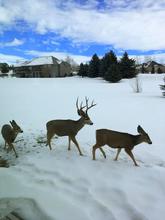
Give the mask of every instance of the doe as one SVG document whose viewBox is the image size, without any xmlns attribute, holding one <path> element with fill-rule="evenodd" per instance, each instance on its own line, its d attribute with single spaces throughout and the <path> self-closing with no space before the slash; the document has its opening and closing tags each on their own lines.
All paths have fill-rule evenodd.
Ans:
<svg viewBox="0 0 165 220">
<path fill-rule="evenodd" d="M 102 129 L 96 130 L 96 143 L 93 147 L 93 152 L 92 150 L 93 156 L 93 160 L 95 160 L 95 152 L 98 147 L 106 159 L 106 155 L 102 148 L 102 146 L 107 145 L 110 147 L 119 149 L 118 150 L 116 156 L 114 160 L 117 160 L 122 148 L 124 148 L 126 153 L 130 156 L 136 166 L 138 166 L 133 154 L 132 151 L 134 147 L 135 146 L 143 142 L 145 142 L 149 144 L 152 144 L 152 142 L 149 136 L 143 129 L 140 125 L 137 128 L 139 135 L 134 135 L 126 133 L 110 130 L 106 129 Z"/>
<path fill-rule="evenodd" d="M 15 140 L 18 134 L 19 133 L 23 133 L 22 129 L 20 128 L 14 120 L 10 121 L 11 126 L 8 124 L 3 125 L 1 131 L 1 133 L 5 141 L 5 149 L 7 144 L 9 145 L 8 151 L 9 150 L 13 149 L 14 152 L 16 157 L 18 157 L 18 156 L 14 147 L 13 143 Z"/>
</svg>

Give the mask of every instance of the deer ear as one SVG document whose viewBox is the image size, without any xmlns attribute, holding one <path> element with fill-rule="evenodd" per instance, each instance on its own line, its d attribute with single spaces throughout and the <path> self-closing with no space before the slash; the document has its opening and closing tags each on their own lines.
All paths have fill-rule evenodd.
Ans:
<svg viewBox="0 0 165 220">
<path fill-rule="evenodd" d="M 14 126 L 13 123 L 14 125 L 13 121 L 14 120 L 10 121 L 11 126 L 13 127 Z"/>
<path fill-rule="evenodd" d="M 77 110 L 78 115 L 81 116 L 81 114 L 80 110 Z"/>
<path fill-rule="evenodd" d="M 137 128 L 138 133 L 143 134 L 145 134 L 145 132 L 141 126 L 139 124 Z"/>
</svg>

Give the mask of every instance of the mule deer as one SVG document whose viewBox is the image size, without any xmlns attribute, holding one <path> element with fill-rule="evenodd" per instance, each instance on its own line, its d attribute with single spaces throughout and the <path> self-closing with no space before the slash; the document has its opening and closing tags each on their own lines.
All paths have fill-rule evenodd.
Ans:
<svg viewBox="0 0 165 220">
<path fill-rule="evenodd" d="M 106 159 L 106 155 L 105 153 L 101 147 L 105 145 L 107 145 L 110 147 L 114 148 L 118 148 L 118 150 L 116 156 L 114 160 L 117 160 L 122 148 L 124 148 L 126 153 L 130 156 L 136 166 L 138 166 L 138 165 L 135 160 L 132 151 L 134 147 L 135 146 L 143 142 L 145 142 L 149 144 L 152 144 L 152 142 L 150 139 L 150 138 L 147 133 L 143 130 L 141 126 L 139 125 L 137 128 L 139 135 L 134 135 L 106 129 L 102 129 L 96 130 L 96 143 L 93 147 L 93 160 L 95 160 L 95 152 L 98 147 Z"/>
<path fill-rule="evenodd" d="M 11 126 L 8 124 L 3 125 L 2 130 L 1 128 L 1 133 L 5 141 L 5 149 L 7 144 L 9 145 L 8 151 L 9 150 L 13 149 L 14 152 L 16 157 L 18 157 L 18 156 L 14 147 L 13 143 L 16 138 L 18 134 L 19 133 L 23 133 L 22 129 L 20 128 L 14 120 L 10 121 Z"/>
<path fill-rule="evenodd" d="M 76 120 L 52 120 L 46 123 L 47 131 L 47 145 L 49 145 L 50 150 L 52 149 L 51 145 L 51 141 L 52 137 L 56 134 L 58 136 L 68 136 L 69 141 L 68 150 L 72 149 L 70 147 L 71 140 L 74 144 L 75 144 L 78 150 L 80 155 L 83 155 L 81 151 L 78 143 L 75 137 L 79 131 L 80 130 L 84 127 L 85 124 L 92 125 L 93 125 L 93 123 L 88 115 L 88 110 L 96 105 L 93 100 L 90 106 L 88 104 L 88 100 L 89 99 L 85 98 L 86 102 L 86 105 L 84 106 L 81 105 L 83 104 L 82 101 L 79 108 L 78 104 L 78 97 L 76 102 L 77 112 L 80 117 L 79 120 L 75 121 Z M 86 110 L 85 111 L 82 109 L 86 108 Z"/>
</svg>

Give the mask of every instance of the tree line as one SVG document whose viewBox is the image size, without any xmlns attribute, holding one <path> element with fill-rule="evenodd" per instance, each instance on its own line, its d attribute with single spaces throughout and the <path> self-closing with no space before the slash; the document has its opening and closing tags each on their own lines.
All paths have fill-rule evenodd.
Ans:
<svg viewBox="0 0 165 220">
<path fill-rule="evenodd" d="M 127 52 L 124 53 L 120 60 L 118 60 L 116 55 L 111 49 L 111 51 L 107 53 L 100 59 L 97 55 L 98 54 L 94 54 L 88 64 L 87 63 L 85 64 L 81 63 L 79 68 L 78 75 L 82 76 L 83 77 L 89 77 L 93 78 L 97 77 L 101 77 L 110 82 L 117 82 L 124 78 L 132 78 L 136 76 L 136 70 L 135 61 L 134 59 L 130 59 Z"/>
</svg>

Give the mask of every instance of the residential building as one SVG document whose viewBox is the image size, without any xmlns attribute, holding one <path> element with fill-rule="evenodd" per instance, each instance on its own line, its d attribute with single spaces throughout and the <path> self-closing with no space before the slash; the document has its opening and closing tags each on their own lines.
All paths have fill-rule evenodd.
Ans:
<svg viewBox="0 0 165 220">
<path fill-rule="evenodd" d="M 52 56 L 43 56 L 45 57 L 41 57 L 35 58 L 30 61 L 26 61 L 22 63 L 20 63 L 14 66 L 14 74 L 18 77 L 59 77 L 70 76 L 71 74 L 71 68 L 70 64 L 64 61 L 59 60 L 56 58 Z"/>
</svg>

